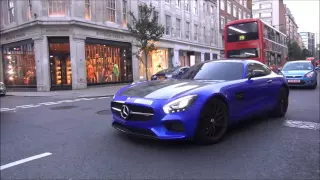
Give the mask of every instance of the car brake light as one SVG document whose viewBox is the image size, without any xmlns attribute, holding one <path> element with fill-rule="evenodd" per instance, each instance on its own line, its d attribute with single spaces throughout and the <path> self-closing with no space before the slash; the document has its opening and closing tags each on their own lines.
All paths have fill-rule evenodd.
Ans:
<svg viewBox="0 0 320 180">
<path fill-rule="evenodd" d="M 306 74 L 305 77 L 311 78 L 314 74 L 314 72 L 310 72 Z"/>
</svg>

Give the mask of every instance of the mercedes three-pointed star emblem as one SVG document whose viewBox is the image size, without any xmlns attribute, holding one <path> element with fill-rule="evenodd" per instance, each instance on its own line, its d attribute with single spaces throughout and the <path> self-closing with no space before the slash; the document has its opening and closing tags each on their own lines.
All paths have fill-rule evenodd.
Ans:
<svg viewBox="0 0 320 180">
<path fill-rule="evenodd" d="M 126 119 L 129 118 L 130 114 L 130 111 L 128 107 L 129 106 L 123 105 L 121 108 L 120 114 L 122 118 Z"/>
</svg>

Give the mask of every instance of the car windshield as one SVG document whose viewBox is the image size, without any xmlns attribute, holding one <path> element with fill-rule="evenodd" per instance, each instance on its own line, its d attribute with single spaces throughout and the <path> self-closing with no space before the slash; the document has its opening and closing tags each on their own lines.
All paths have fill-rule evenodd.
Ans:
<svg viewBox="0 0 320 180">
<path fill-rule="evenodd" d="M 165 74 L 172 73 L 180 68 L 181 67 L 175 67 L 173 68 L 165 69 L 158 72 L 156 73 L 159 74 Z"/>
<path fill-rule="evenodd" d="M 228 80 L 226 81 L 233 80 L 242 79 L 243 75 L 243 69 L 244 67 L 242 63 L 238 62 L 205 62 L 207 63 L 203 63 L 196 65 L 192 66 L 187 72 L 180 77 L 180 79 L 204 80 Z"/>
<path fill-rule="evenodd" d="M 284 66 L 282 70 L 285 71 L 301 70 L 312 70 L 312 68 L 311 63 L 307 62 L 292 62 L 294 63 L 289 63 Z"/>
</svg>

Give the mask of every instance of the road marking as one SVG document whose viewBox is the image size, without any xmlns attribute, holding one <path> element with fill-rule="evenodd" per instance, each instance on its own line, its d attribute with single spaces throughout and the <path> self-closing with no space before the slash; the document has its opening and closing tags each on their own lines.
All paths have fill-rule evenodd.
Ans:
<svg viewBox="0 0 320 180">
<path fill-rule="evenodd" d="M 47 106 L 60 104 L 63 103 L 68 103 L 82 101 L 86 101 L 98 99 L 106 99 L 111 97 L 100 97 L 98 98 L 81 98 L 70 100 L 62 100 L 55 102 L 47 102 L 39 103 L 35 105 L 36 104 L 23 105 L 17 106 L 14 108 L 0 108 L 0 112 L 9 111 L 15 111 L 19 108 L 26 109 L 24 108 L 28 108 L 39 107 L 43 105 Z"/>
<path fill-rule="evenodd" d="M 320 123 L 310 122 L 304 121 L 300 121 L 286 120 L 284 123 L 285 126 L 299 128 L 305 129 L 318 130 L 320 129 Z"/>
<path fill-rule="evenodd" d="M 0 167 L 0 170 L 3 170 L 17 165 L 25 163 L 31 161 L 42 158 L 53 154 L 49 152 L 47 152 L 42 154 L 41 154 L 30 157 L 23 159 L 7 164 Z"/>
</svg>

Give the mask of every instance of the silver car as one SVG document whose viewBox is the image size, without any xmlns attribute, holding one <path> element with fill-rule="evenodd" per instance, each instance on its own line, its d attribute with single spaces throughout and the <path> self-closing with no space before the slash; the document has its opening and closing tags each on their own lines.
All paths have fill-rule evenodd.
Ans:
<svg viewBox="0 0 320 180">
<path fill-rule="evenodd" d="M 6 94 L 6 87 L 4 83 L 2 82 L 0 82 L 0 96 L 5 96 Z"/>
</svg>

